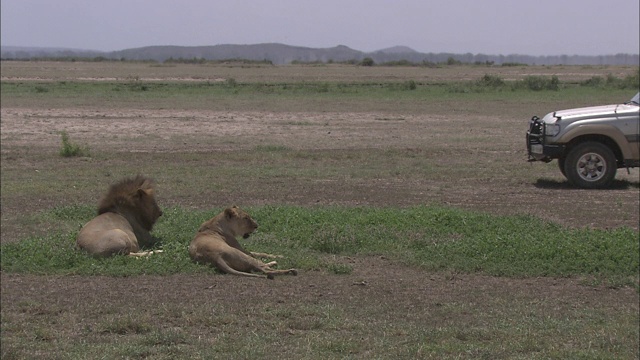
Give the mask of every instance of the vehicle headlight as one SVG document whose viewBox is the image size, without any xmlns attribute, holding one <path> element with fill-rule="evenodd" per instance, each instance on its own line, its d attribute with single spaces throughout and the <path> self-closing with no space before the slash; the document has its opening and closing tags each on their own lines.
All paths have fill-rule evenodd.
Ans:
<svg viewBox="0 0 640 360">
<path fill-rule="evenodd" d="M 545 132 L 546 136 L 550 136 L 552 137 L 557 135 L 560 131 L 560 125 L 558 124 L 545 124 Z"/>
</svg>

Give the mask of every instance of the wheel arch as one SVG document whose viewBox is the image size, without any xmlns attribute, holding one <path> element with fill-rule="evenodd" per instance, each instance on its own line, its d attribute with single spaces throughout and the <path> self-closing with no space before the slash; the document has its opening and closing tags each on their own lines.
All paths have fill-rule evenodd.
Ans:
<svg viewBox="0 0 640 360">
<path fill-rule="evenodd" d="M 566 148 L 565 154 L 569 153 L 576 145 L 586 142 L 596 142 L 601 143 L 609 148 L 613 152 L 616 159 L 618 165 L 624 163 L 625 155 L 620 147 L 616 141 L 612 138 L 608 136 L 601 134 L 584 134 L 575 137 L 569 142 L 567 143 Z"/>
</svg>

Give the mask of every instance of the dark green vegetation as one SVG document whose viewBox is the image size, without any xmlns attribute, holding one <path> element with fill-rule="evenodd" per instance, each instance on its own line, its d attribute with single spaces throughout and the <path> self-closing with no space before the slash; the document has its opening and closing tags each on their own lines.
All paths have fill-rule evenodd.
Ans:
<svg viewBox="0 0 640 360">
<path fill-rule="evenodd" d="M 637 90 L 619 85 L 638 73 L 637 67 L 448 66 L 441 68 L 402 67 L 221 65 L 2 62 L 2 178 L 1 313 L 2 359 L 43 358 L 98 359 L 102 358 L 193 359 L 230 358 L 337 359 L 354 358 L 443 359 L 477 358 L 636 359 L 638 352 L 638 246 L 638 170 L 620 171 L 612 189 L 604 191 L 573 190 L 559 173 L 556 164 L 527 164 L 523 137 L 529 117 L 553 110 L 628 100 Z M 155 178 L 158 185 L 158 201 L 165 214 L 153 228 L 165 252 L 143 259 L 120 257 L 93 259 L 74 249 L 75 234 L 95 213 L 95 205 L 110 183 L 139 173 Z M 300 275 L 271 281 L 228 276 L 190 262 L 186 248 L 199 224 L 233 203 L 250 211 L 261 227 L 244 243 L 249 250 L 283 254 L 279 266 L 300 268 Z M 60 133 L 67 132 L 70 143 L 91 146 L 90 156 L 60 157 Z"/>
<path fill-rule="evenodd" d="M 89 156 L 89 151 L 87 148 L 75 143 L 70 140 L 69 136 L 66 131 L 61 131 L 61 137 L 62 145 L 59 152 L 61 156 L 65 157 L 84 156 Z"/>
</svg>

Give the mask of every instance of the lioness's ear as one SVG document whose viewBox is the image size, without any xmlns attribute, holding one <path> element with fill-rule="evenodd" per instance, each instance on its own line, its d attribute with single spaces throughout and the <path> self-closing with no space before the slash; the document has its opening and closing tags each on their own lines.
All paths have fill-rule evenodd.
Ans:
<svg viewBox="0 0 640 360">
<path fill-rule="evenodd" d="M 229 208 L 225 209 L 225 215 L 227 218 L 231 218 L 235 216 L 237 214 L 234 208 Z"/>
</svg>

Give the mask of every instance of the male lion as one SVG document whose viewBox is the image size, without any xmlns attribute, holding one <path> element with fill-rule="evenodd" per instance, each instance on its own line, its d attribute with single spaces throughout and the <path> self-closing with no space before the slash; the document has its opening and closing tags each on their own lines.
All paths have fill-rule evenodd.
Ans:
<svg viewBox="0 0 640 360">
<path fill-rule="evenodd" d="M 189 246 L 189 255 L 195 262 L 211 264 L 225 273 L 244 276 L 259 277 L 264 276 L 251 273 L 252 271 L 264 273 L 269 279 L 273 279 L 275 275 L 288 274 L 297 275 L 297 270 L 293 269 L 283 270 L 275 270 L 270 267 L 276 265 L 275 261 L 264 263 L 255 257 L 277 258 L 282 256 L 262 253 L 250 252 L 245 250 L 236 239 L 237 235 L 246 238 L 257 229 L 258 225 L 249 214 L 236 206 L 227 209 L 201 225 L 194 239 Z"/>
<path fill-rule="evenodd" d="M 77 237 L 77 246 L 93 255 L 106 257 L 116 254 L 121 254 L 133 256 L 144 256 L 153 252 L 140 252 L 140 248 L 152 245 L 157 241 L 149 234 L 153 226 L 162 213 L 156 202 L 154 195 L 154 184 L 152 180 L 140 175 L 132 179 L 125 179 L 112 185 L 100 202 L 98 208 L 98 215 L 83 226 Z"/>
</svg>

